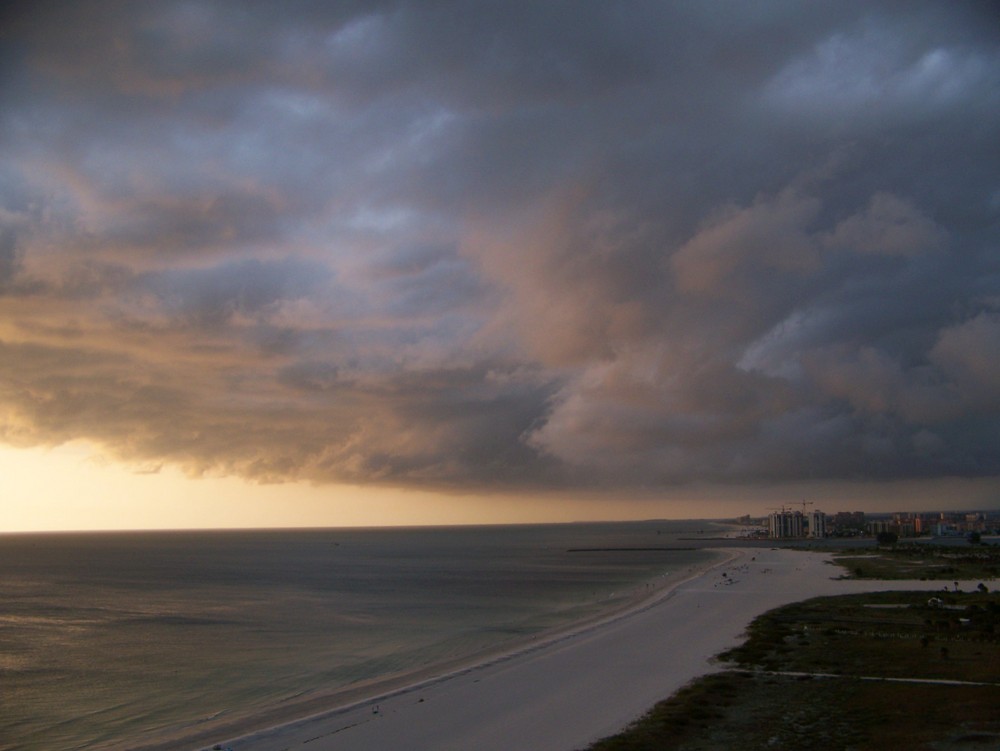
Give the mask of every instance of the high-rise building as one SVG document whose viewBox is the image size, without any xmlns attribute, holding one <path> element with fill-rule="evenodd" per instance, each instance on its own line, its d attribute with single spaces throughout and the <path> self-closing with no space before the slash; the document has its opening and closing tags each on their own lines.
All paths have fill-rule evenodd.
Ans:
<svg viewBox="0 0 1000 751">
<path fill-rule="evenodd" d="M 812 538 L 823 538 L 827 536 L 826 525 L 826 515 L 821 511 L 815 510 L 810 512 L 807 516 L 808 536 Z"/>
<path fill-rule="evenodd" d="M 777 539 L 786 538 L 796 538 L 804 536 L 804 515 L 799 511 L 789 511 L 783 510 L 772 513 L 769 517 L 769 537 Z"/>
</svg>

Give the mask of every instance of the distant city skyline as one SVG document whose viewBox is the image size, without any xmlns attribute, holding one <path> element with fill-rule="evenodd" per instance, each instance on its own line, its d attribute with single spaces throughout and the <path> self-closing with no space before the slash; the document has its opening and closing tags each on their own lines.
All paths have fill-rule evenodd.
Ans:
<svg viewBox="0 0 1000 751">
<path fill-rule="evenodd" d="M 251 4 L 205 0 L 127 4 L 100 2 L 19 4 L 0 15 L 0 530 L 426 524 L 733 517 L 806 497 L 820 506 L 881 511 L 1000 507 L 1000 23 L 989 3 L 406 3 Z"/>
</svg>

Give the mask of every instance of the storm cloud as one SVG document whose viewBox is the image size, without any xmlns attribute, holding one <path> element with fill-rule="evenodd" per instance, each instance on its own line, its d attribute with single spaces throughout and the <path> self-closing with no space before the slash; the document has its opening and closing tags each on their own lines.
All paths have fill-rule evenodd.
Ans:
<svg viewBox="0 0 1000 751">
<path fill-rule="evenodd" d="M 758 3 L 235 3 L 37 3 L 6 15 L 0 37 L 0 440 L 21 447 L 88 439 L 120 459 L 269 481 L 352 482 L 453 489 L 625 487 L 666 488 L 697 482 L 741 483 L 999 476 L 1000 458 L 1000 18 L 989 3 L 924 2 Z"/>
</svg>

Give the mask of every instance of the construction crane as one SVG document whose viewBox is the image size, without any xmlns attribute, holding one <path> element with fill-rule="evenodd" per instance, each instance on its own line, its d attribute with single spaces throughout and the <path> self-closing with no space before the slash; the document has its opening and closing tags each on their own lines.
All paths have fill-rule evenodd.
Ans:
<svg viewBox="0 0 1000 751">
<path fill-rule="evenodd" d="M 802 509 L 803 515 L 806 511 L 806 506 L 809 505 L 814 505 L 814 502 L 808 502 L 804 500 L 800 502 Z"/>
</svg>

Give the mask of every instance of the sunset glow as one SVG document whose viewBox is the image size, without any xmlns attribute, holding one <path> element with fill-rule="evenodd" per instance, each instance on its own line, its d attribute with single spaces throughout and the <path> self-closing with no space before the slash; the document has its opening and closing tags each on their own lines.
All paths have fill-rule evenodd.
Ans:
<svg viewBox="0 0 1000 751">
<path fill-rule="evenodd" d="M 737 515 L 807 494 L 830 509 L 995 508 L 1000 504 L 1000 36 L 988 4 L 519 4 L 331 3 L 298 7 L 218 2 L 94 3 L 21 5 L 0 23 L 0 530 L 488 523 Z"/>
</svg>

